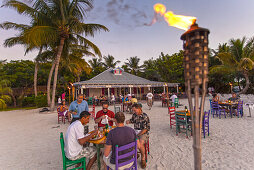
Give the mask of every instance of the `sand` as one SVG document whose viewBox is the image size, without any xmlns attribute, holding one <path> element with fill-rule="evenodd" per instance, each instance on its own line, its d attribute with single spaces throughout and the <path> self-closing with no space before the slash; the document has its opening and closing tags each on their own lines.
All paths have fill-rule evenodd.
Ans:
<svg viewBox="0 0 254 170">
<path fill-rule="evenodd" d="M 38 109 L 32 110 L 24 110 L 0 112 L 1 121 L 0 126 L 0 170 L 46 170 L 51 169 L 58 170 L 62 169 L 62 159 L 60 147 L 59 136 L 60 132 L 66 132 L 68 124 L 57 124 L 57 113 L 44 114 L 40 114 Z M 211 118 L 210 121 L 210 136 L 202 139 L 202 165 L 204 170 L 216 169 L 227 170 L 237 169 L 254 170 L 254 117 L 246 117 L 250 114 L 248 108 L 244 105 L 244 112 L 245 114 L 243 118 Z M 187 139 L 184 134 L 176 135 L 175 127 L 170 130 L 169 123 L 169 118 L 166 107 L 162 108 L 159 101 L 154 103 L 152 110 L 148 110 L 148 106 L 144 104 L 143 109 L 149 116 L 151 121 L 150 142 L 150 154 L 148 158 L 147 170 L 188 170 L 193 169 L 193 160 L 192 137 Z M 187 105 L 187 99 L 180 99 L 180 104 Z M 90 131 L 94 126 L 94 121 L 90 120 Z M 205 110 L 210 109 L 207 97 Z M 130 114 L 126 113 L 126 117 L 131 118 Z M 184 109 L 182 105 L 178 110 Z M 101 107 L 96 107 L 97 112 Z M 95 164 L 92 169 L 97 169 Z"/>
</svg>

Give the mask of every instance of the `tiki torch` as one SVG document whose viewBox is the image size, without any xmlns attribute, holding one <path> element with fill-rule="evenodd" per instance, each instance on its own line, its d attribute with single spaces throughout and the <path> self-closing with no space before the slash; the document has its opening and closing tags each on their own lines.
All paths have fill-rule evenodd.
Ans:
<svg viewBox="0 0 254 170">
<path fill-rule="evenodd" d="M 208 78 L 208 38 L 209 30 L 204 28 L 199 27 L 196 23 L 191 25 L 190 29 L 185 32 L 181 37 L 181 40 L 183 40 L 184 58 L 184 72 L 186 91 L 188 97 L 189 107 L 191 113 L 192 125 L 193 142 L 194 158 L 194 164 L 195 170 L 202 170 L 201 153 L 201 130 L 202 120 L 204 112 L 204 107 Z M 194 105 L 192 102 L 192 91 L 194 91 Z M 200 92 L 202 96 L 199 103 Z"/>
</svg>

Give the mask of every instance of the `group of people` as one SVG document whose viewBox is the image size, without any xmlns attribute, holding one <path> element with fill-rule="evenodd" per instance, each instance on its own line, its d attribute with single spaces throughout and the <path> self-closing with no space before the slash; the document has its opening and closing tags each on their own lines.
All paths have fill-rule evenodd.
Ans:
<svg viewBox="0 0 254 170">
<path fill-rule="evenodd" d="M 234 103 L 239 101 L 240 100 L 238 96 L 237 97 L 236 93 L 232 93 L 232 95 L 229 99 L 228 97 L 228 101 L 233 102 Z M 213 93 L 212 96 L 213 96 L 212 101 L 215 102 L 220 102 L 220 97 L 217 93 Z M 226 112 L 230 112 L 230 110 L 229 109 L 222 106 L 219 106 L 222 108 L 226 110 Z M 236 111 L 236 106 L 233 106 L 232 108 L 235 113 Z"/>
<path fill-rule="evenodd" d="M 93 131 L 86 135 L 84 131 L 84 126 L 88 124 L 90 120 L 90 114 L 88 111 L 88 106 L 87 102 L 83 100 L 83 96 L 79 94 L 77 100 L 71 103 L 69 111 L 73 118 L 69 127 L 68 128 L 65 139 L 65 149 L 66 157 L 71 160 L 75 160 L 85 156 L 89 161 L 87 165 L 87 169 L 89 170 L 93 164 L 96 160 L 96 148 L 92 146 L 85 146 L 84 144 L 91 140 L 94 136 L 98 134 L 98 128 L 102 128 L 106 126 L 106 125 L 111 126 L 116 125 L 116 128 L 113 129 L 108 133 L 106 143 L 104 147 L 103 159 L 105 163 L 105 167 L 108 166 L 112 169 L 115 169 L 115 162 L 116 158 L 115 153 L 115 145 L 122 146 L 128 144 L 135 141 L 137 138 L 137 146 L 141 154 L 141 167 L 144 168 L 146 167 L 145 153 L 145 142 L 148 140 L 150 128 L 150 121 L 148 115 L 142 111 L 142 104 L 135 102 L 132 106 L 133 114 L 130 120 L 125 121 L 125 117 L 124 113 L 120 112 L 116 113 L 116 114 L 108 109 L 109 105 L 108 103 L 102 103 L 102 110 L 98 111 L 95 118 L 95 122 L 99 126 Z M 130 167 L 134 163 L 129 163 L 121 168 L 124 169 Z M 134 124 L 134 129 L 124 125 L 126 124 Z M 122 161 L 127 161 L 125 160 L 119 160 Z"/>
</svg>

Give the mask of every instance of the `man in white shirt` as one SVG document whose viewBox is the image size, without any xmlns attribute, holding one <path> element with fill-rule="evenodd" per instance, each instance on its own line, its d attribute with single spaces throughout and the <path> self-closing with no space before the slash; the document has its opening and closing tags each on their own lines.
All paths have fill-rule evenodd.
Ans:
<svg viewBox="0 0 254 170">
<path fill-rule="evenodd" d="M 178 98 L 174 92 L 173 94 L 170 98 L 173 103 L 175 102 L 175 98 Z"/>
<path fill-rule="evenodd" d="M 151 110 L 152 105 L 153 101 L 153 95 L 150 90 L 149 92 L 146 97 L 147 97 L 147 105 L 149 106 L 149 110 Z"/>
<path fill-rule="evenodd" d="M 90 122 L 89 121 L 90 117 L 90 113 L 86 111 L 82 111 L 84 112 L 81 112 L 79 120 L 77 120 L 70 125 L 67 131 L 65 139 L 65 153 L 67 158 L 71 160 L 76 160 L 85 157 L 88 159 L 90 159 L 87 165 L 87 170 L 90 170 L 92 166 L 96 159 L 96 148 L 91 146 L 92 147 L 84 147 L 82 146 L 98 133 L 98 130 L 93 131 L 90 135 L 84 135 L 84 125 L 85 125 Z M 82 164 L 78 164 L 77 167 L 78 167 Z"/>
</svg>

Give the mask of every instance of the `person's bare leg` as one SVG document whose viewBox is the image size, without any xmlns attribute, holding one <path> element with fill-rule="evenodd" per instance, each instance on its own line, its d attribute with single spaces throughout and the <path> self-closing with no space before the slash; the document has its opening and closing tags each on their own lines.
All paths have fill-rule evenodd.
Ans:
<svg viewBox="0 0 254 170">
<path fill-rule="evenodd" d="M 93 158 L 89 160 L 88 165 L 87 163 L 87 168 L 85 169 L 90 170 L 92 166 L 96 160 L 97 159 L 97 155 L 95 154 Z"/>
<path fill-rule="evenodd" d="M 145 160 L 145 145 L 144 147 L 145 142 L 143 140 L 139 140 L 140 144 L 139 145 L 139 149 L 141 153 L 141 160 Z"/>
</svg>

